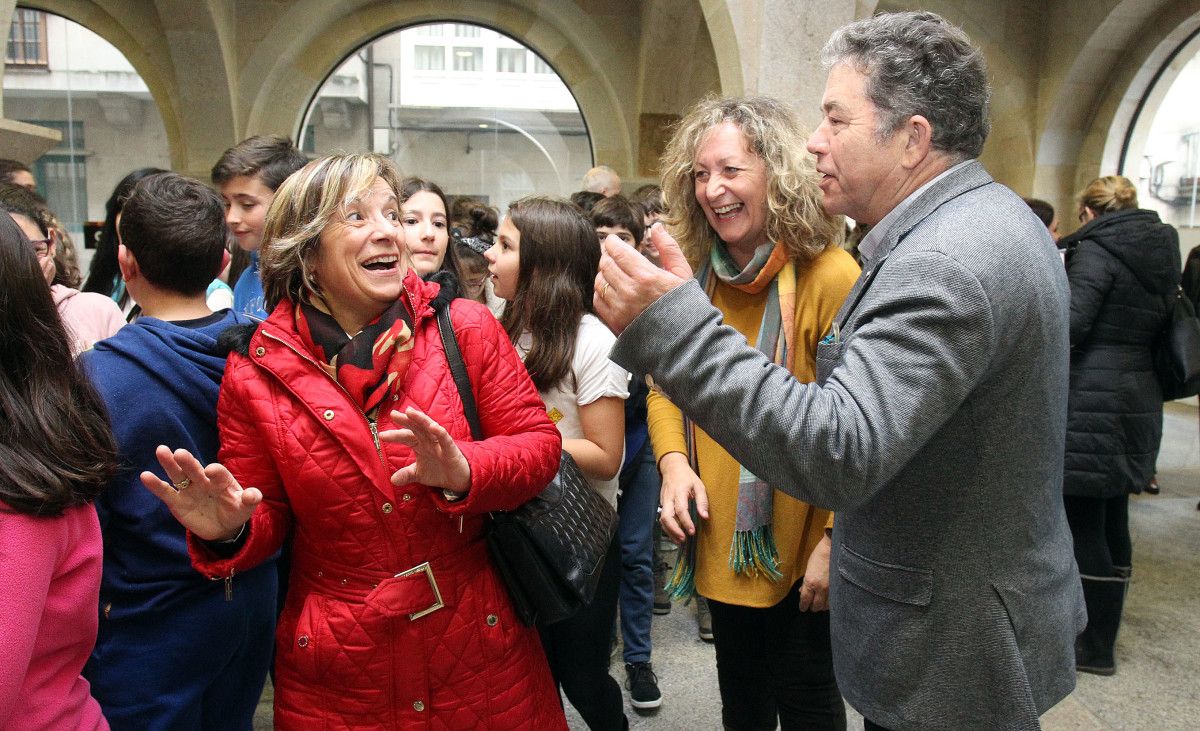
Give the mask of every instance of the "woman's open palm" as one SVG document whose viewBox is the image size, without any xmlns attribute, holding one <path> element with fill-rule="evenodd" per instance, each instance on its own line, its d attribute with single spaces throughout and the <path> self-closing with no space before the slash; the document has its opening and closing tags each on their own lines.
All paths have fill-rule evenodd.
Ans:
<svg viewBox="0 0 1200 731">
<path fill-rule="evenodd" d="M 172 482 L 165 482 L 150 471 L 141 472 L 140 478 L 144 485 L 167 505 L 173 516 L 188 530 L 204 540 L 228 540 L 236 537 L 262 499 L 262 493 L 255 487 L 243 488 L 224 466 L 215 462 L 204 467 L 188 450 L 178 449 L 173 452 L 163 444 L 156 448 L 156 457 Z"/>
</svg>

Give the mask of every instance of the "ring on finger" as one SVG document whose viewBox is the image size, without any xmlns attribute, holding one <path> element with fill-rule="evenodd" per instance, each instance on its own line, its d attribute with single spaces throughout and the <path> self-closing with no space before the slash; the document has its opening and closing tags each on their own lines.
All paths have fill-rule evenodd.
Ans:
<svg viewBox="0 0 1200 731">
<path fill-rule="evenodd" d="M 607 297 L 608 292 L 610 288 L 610 283 L 607 281 L 605 281 L 602 287 L 601 292 L 601 298 L 604 299 Z"/>
<path fill-rule="evenodd" d="M 186 489 L 190 486 L 192 482 L 189 477 L 185 477 L 178 482 L 174 482 L 173 485 L 177 491 L 182 491 Z"/>
</svg>

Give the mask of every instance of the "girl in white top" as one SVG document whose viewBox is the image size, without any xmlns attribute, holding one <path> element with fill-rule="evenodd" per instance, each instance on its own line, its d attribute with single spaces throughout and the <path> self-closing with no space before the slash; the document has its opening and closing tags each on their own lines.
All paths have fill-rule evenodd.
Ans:
<svg viewBox="0 0 1200 731">
<path fill-rule="evenodd" d="M 563 444 L 597 490 L 616 506 L 617 477 L 623 460 L 624 434 L 624 399 L 628 397 L 629 374 L 607 358 L 616 338 L 592 312 L 592 288 L 601 251 L 590 221 L 571 203 L 548 198 L 531 197 L 513 203 L 497 232 L 496 242 L 485 254 L 496 295 L 508 301 L 502 320 L 563 438 Z"/>
<path fill-rule="evenodd" d="M 499 227 L 494 245 L 484 253 L 496 295 L 508 301 L 501 319 L 563 438 L 563 449 L 572 455 L 595 489 L 616 506 L 617 479 L 624 453 L 624 406 L 630 375 L 607 358 L 615 337 L 592 313 L 592 291 L 601 252 L 594 228 L 579 208 L 564 200 L 532 196 L 513 203 Z M 621 690 L 607 672 L 621 565 L 615 536 L 592 603 L 567 620 L 540 629 L 553 676 L 592 731 L 621 730 L 625 723 Z"/>
</svg>

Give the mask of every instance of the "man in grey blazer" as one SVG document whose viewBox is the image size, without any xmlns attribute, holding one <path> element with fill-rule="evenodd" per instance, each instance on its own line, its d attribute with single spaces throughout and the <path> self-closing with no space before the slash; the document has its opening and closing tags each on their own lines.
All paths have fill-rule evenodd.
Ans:
<svg viewBox="0 0 1200 731">
<path fill-rule="evenodd" d="M 777 489 L 836 512 L 830 594 L 834 658 L 838 682 L 848 701 L 868 719 L 867 729 L 1036 729 L 1040 715 L 1070 692 L 1075 684 L 1073 641 L 1084 625 L 1085 613 L 1061 497 L 1068 363 L 1067 282 L 1047 231 L 1014 192 L 993 181 L 976 159 L 987 135 L 988 86 L 982 57 L 961 31 L 932 13 L 899 13 L 859 21 L 836 32 L 822 55 L 831 69 L 823 101 L 824 121 L 810 138 L 827 210 L 873 226 L 861 245 L 864 271 L 817 350 L 817 383 L 801 384 L 722 323 L 662 226 L 653 233 L 666 270 L 655 269 L 633 250 L 609 236 L 596 285 L 596 310 L 620 336 L 611 357 L 630 371 L 651 373 L 657 386 L 738 460 Z M 676 538 L 692 528 L 687 495 L 663 494 L 662 524 Z"/>
</svg>

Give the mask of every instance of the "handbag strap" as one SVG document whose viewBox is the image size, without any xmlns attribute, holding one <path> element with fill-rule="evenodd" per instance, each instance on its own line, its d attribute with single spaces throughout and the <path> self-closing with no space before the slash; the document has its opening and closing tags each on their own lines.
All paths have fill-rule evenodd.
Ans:
<svg viewBox="0 0 1200 731">
<path fill-rule="evenodd" d="M 436 320 L 448 364 L 462 402 L 464 414 L 470 426 L 472 437 L 475 441 L 482 441 L 484 437 L 470 380 L 451 320 L 448 303 L 437 311 Z"/>
</svg>

